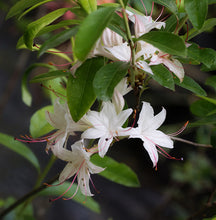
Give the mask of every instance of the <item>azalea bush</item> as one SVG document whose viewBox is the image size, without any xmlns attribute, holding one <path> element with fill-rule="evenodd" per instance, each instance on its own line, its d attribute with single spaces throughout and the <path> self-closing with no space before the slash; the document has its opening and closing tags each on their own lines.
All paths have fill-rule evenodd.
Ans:
<svg viewBox="0 0 216 220">
<path fill-rule="evenodd" d="M 209 48 L 202 48 L 197 44 L 193 42 L 193 38 L 202 33 L 211 30 L 216 23 L 216 19 L 208 16 L 208 7 L 216 1 L 198 0 L 176 0 L 135 1 L 119 0 L 118 2 L 100 4 L 95 0 L 83 0 L 64 2 L 45 0 L 20 0 L 8 11 L 6 19 L 22 19 L 37 9 L 43 7 L 51 9 L 39 18 L 29 22 L 17 43 L 17 49 L 25 49 L 37 54 L 38 58 L 48 55 L 58 62 L 36 62 L 30 65 L 23 74 L 21 89 L 23 102 L 30 107 L 32 103 L 32 96 L 29 90 L 29 84 L 36 83 L 41 85 L 41 89 L 50 101 L 50 105 L 41 108 L 34 113 L 30 122 L 29 134 L 22 134 L 15 138 L 7 134 L 0 133 L 0 143 L 21 155 L 33 165 L 38 173 L 38 179 L 33 190 L 22 198 L 13 202 L 5 208 L 0 216 L 3 217 L 13 210 L 24 216 L 28 206 L 37 195 L 48 195 L 53 203 L 60 199 L 77 201 L 93 211 L 99 212 L 99 205 L 94 199 L 94 195 L 97 191 L 92 175 L 100 175 L 116 183 L 129 187 L 139 187 L 139 181 L 135 172 L 128 165 L 118 162 L 106 154 L 119 142 L 134 139 L 140 140 L 152 163 L 153 170 L 161 169 L 158 165 L 159 155 L 169 159 L 183 161 L 182 157 L 174 157 L 169 151 L 175 146 L 174 141 L 178 141 L 202 148 L 215 146 L 216 101 L 214 97 L 209 97 L 206 91 L 193 79 L 185 73 L 185 64 L 198 65 L 204 73 L 216 70 L 216 51 Z M 189 123 L 186 117 L 178 129 L 168 133 L 159 129 L 166 119 L 166 106 L 160 108 L 160 112 L 155 114 L 151 103 L 145 100 L 145 92 L 154 87 L 154 82 L 170 90 L 174 95 L 176 87 L 181 87 L 197 97 L 197 101 L 191 104 L 191 112 L 197 117 L 196 121 Z M 177 137 L 188 128 L 206 126 L 209 132 L 206 136 L 208 141 L 204 143 L 197 143 Z M 52 155 L 45 169 L 42 172 L 36 155 L 31 151 L 31 143 L 40 143 L 44 148 L 44 154 Z M 65 161 L 65 166 L 61 173 L 48 181 L 44 181 L 49 171 L 56 160 Z M 176 181 L 191 182 L 181 177 L 183 168 L 176 168 L 177 172 L 172 176 Z M 216 87 L 216 77 L 209 75 L 206 81 L 206 86 Z M 43 71 L 36 75 L 32 74 L 34 70 L 43 67 Z M 133 104 L 129 103 L 126 97 L 129 93 L 133 98 Z M 63 44 L 67 44 L 66 50 L 61 49 Z"/>
</svg>

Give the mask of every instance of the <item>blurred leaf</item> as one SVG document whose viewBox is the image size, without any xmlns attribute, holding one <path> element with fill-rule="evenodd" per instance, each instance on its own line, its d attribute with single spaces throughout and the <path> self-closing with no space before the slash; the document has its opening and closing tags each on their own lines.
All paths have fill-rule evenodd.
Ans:
<svg viewBox="0 0 216 220">
<path fill-rule="evenodd" d="M 164 52 L 172 55 L 176 55 L 185 57 L 187 53 L 187 52 L 184 41 L 178 36 L 172 33 L 163 31 L 152 31 L 143 35 L 136 40 L 142 40 L 153 45 L 154 46 Z"/>
<path fill-rule="evenodd" d="M 176 24 L 178 23 L 176 22 L 181 23 L 181 20 L 185 18 L 186 14 L 187 13 L 179 13 L 175 15 L 174 14 L 169 17 L 166 21 L 166 25 L 164 31 L 170 32 L 174 32 L 178 24 Z M 177 20 L 178 18 L 178 21 Z"/>
<path fill-rule="evenodd" d="M 95 0 L 79 0 L 79 2 L 86 12 L 89 14 L 97 10 L 97 1 Z"/>
<path fill-rule="evenodd" d="M 32 64 L 24 73 L 22 79 L 21 87 L 22 95 L 22 100 L 27 106 L 31 106 L 32 101 L 32 97 L 27 86 L 28 77 L 32 70 L 37 67 L 46 67 L 50 69 L 55 69 L 53 70 L 57 69 L 53 66 L 48 64 L 40 63 L 34 63 L 36 64 Z"/>
<path fill-rule="evenodd" d="M 46 121 L 45 113 L 46 111 L 53 112 L 53 106 L 50 105 L 42 108 L 35 112 L 31 118 L 30 123 L 30 132 L 34 139 L 35 138 L 36 138 L 44 135 L 55 129 Z"/>
<path fill-rule="evenodd" d="M 154 0 L 155 3 L 158 3 L 165 6 L 165 7 L 175 14 L 176 14 L 178 10 L 176 4 L 176 2 L 172 0 Z"/>
<path fill-rule="evenodd" d="M 22 156 L 26 159 L 35 167 L 38 172 L 40 171 L 40 166 L 38 161 L 34 153 L 24 144 L 16 140 L 14 140 L 14 137 L 1 133 L 0 134 L 0 144 L 1 144 L 13 151 Z"/>
<path fill-rule="evenodd" d="M 12 17 L 21 13 L 26 9 L 34 5 L 37 5 L 39 3 L 44 2 L 44 0 L 21 0 L 16 3 L 16 4 L 11 7 L 6 17 L 6 19 L 8 19 Z M 45 2 L 47 2 L 52 0 L 48 0 Z"/>
<path fill-rule="evenodd" d="M 191 78 L 187 76 L 184 76 L 184 78 L 183 82 L 180 83 L 179 79 L 178 78 L 174 78 L 175 84 L 192 92 L 197 95 L 205 96 L 207 95 L 204 89 L 202 89 L 202 87 Z"/>
<path fill-rule="evenodd" d="M 95 76 L 93 83 L 94 90 L 98 99 L 100 99 L 104 101 L 108 101 L 112 97 L 113 93 L 115 87 L 126 74 L 130 64 L 125 62 L 119 61 L 116 62 L 110 63 L 104 66 L 98 70 Z"/>
<path fill-rule="evenodd" d="M 151 66 L 152 72 L 153 70 L 154 75 L 152 75 L 152 78 L 156 81 L 161 85 L 174 91 L 175 90 L 175 86 L 173 78 L 173 76 L 168 69 L 161 64 L 159 65 Z"/>
<path fill-rule="evenodd" d="M 198 29 L 198 30 L 194 28 L 191 29 L 188 34 L 188 40 L 189 40 L 201 33 L 207 31 L 211 30 L 216 24 L 216 18 L 211 18 L 207 20 L 206 20 L 203 25 L 202 28 Z M 187 36 L 187 32 L 184 36 L 184 38 L 185 40 Z"/>
<path fill-rule="evenodd" d="M 94 102 L 96 98 L 92 83 L 96 73 L 104 64 L 104 62 L 103 58 L 99 57 L 100 58 L 96 58 L 90 59 L 86 61 L 77 69 L 75 73 L 75 77 L 71 75 L 69 76 L 67 86 L 67 94 L 68 106 L 70 110 L 71 115 L 74 121 L 76 122 L 87 112 Z"/>
<path fill-rule="evenodd" d="M 216 88 L 216 76 L 210 76 L 212 77 L 208 77 L 205 83 L 207 85 L 212 86 L 215 90 Z"/>
<path fill-rule="evenodd" d="M 199 116 L 206 116 L 210 114 L 208 113 L 212 113 L 211 112 L 216 110 L 216 105 L 209 102 L 205 100 L 199 100 L 191 104 L 190 109 L 190 110 L 194 115 Z"/>
<path fill-rule="evenodd" d="M 48 25 L 61 16 L 67 11 L 70 9 L 66 8 L 61 8 L 56 10 L 51 12 L 52 13 L 47 14 L 39 19 L 31 23 L 27 26 L 27 30 L 25 32 L 23 36 L 24 38 L 24 42 L 28 48 L 32 50 L 33 45 L 33 41 L 36 36 L 41 29 Z"/>
<path fill-rule="evenodd" d="M 114 7 L 105 7 L 97 10 L 88 15 L 84 20 L 80 27 L 76 36 L 74 52 L 77 58 L 82 61 L 86 58 L 88 54 L 93 47 L 97 40 L 99 38 L 103 31 L 106 27 L 111 19 L 114 12 L 116 8 Z"/>
<path fill-rule="evenodd" d="M 200 95 L 197 96 L 199 97 L 215 105 L 216 105 L 216 99 L 211 98 L 202 96 Z"/>
<path fill-rule="evenodd" d="M 61 32 L 53 36 L 47 41 L 44 42 L 46 43 L 43 43 L 38 52 L 38 56 L 40 56 L 45 53 L 48 49 L 52 48 L 56 48 L 54 47 L 58 46 L 68 40 L 73 36 L 75 35 L 78 29 L 77 25 L 76 27 L 75 27 L 61 31 Z"/>
<path fill-rule="evenodd" d="M 107 168 L 102 172 L 98 174 L 114 182 L 125 186 L 132 187 L 139 187 L 140 185 L 139 181 L 136 174 L 132 170 L 132 169 L 125 164 L 121 163 L 118 162 L 107 156 L 106 156 L 103 158 L 102 158 L 97 154 L 96 154 L 91 157 L 91 162 L 98 166 L 105 168 Z"/>
<path fill-rule="evenodd" d="M 215 125 L 216 123 L 216 114 L 208 116 L 207 116 L 201 119 L 194 122 L 190 122 L 188 126 L 189 127 L 195 127 L 203 125 Z"/>
<path fill-rule="evenodd" d="M 189 18 L 193 25 L 196 29 L 201 29 L 204 23 L 205 19 L 207 15 L 208 9 L 208 0 L 185 0 L 184 3 L 185 9 L 187 13 Z"/>
<path fill-rule="evenodd" d="M 76 191 L 77 187 L 78 187 L 76 183 L 73 183 L 72 187 L 70 182 L 65 182 L 62 184 L 58 186 L 54 186 L 58 184 L 58 182 L 54 182 L 53 186 L 48 187 L 39 193 L 40 195 L 45 196 L 57 196 L 57 197 L 61 195 L 68 189 L 71 189 L 66 193 L 65 193 L 63 197 L 66 198 L 70 198 Z M 76 194 L 73 198 L 74 201 L 97 213 L 100 213 L 100 209 L 99 205 L 96 201 L 92 199 L 92 197 L 87 196 L 87 197 L 80 192 L 80 190 L 78 190 Z"/>
<path fill-rule="evenodd" d="M 36 76 L 31 80 L 29 81 L 32 83 L 36 83 L 48 80 L 54 79 L 60 77 L 67 76 L 72 73 L 68 70 L 55 70 L 57 71 L 52 71 L 42 74 Z"/>
<path fill-rule="evenodd" d="M 208 0 L 208 4 L 212 4 L 216 3 L 216 0 Z"/>
<path fill-rule="evenodd" d="M 52 0 L 45 0 L 43 1 L 38 2 L 40 3 L 35 4 L 27 10 L 22 13 L 19 17 L 18 20 L 19 20 L 28 13 L 41 5 L 51 1 Z"/>
</svg>

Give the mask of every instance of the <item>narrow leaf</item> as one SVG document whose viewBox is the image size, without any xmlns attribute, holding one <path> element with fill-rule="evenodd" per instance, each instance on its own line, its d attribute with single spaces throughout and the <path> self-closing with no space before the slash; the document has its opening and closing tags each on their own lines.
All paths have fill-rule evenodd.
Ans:
<svg viewBox="0 0 216 220">
<path fill-rule="evenodd" d="M 18 20 L 19 20 L 28 13 L 41 5 L 51 1 L 52 0 L 45 0 L 43 1 L 38 2 L 40 3 L 35 4 L 27 10 L 22 13 L 19 17 Z"/>
<path fill-rule="evenodd" d="M 152 70 L 154 74 L 153 73 L 152 78 L 156 81 L 161 85 L 174 91 L 175 90 L 175 86 L 173 78 L 173 76 L 168 69 L 161 64 L 160 65 L 152 66 L 151 67 Z"/>
<path fill-rule="evenodd" d="M 94 88 L 97 98 L 103 100 L 103 101 L 107 101 L 112 98 L 113 92 L 115 87 L 120 81 L 127 73 L 128 67 L 129 69 L 129 64 L 125 62 L 119 61 L 117 62 L 111 63 L 104 66 L 100 69 L 98 71 L 95 76 L 93 83 Z"/>
<path fill-rule="evenodd" d="M 78 190 L 76 194 L 73 198 L 74 201 L 97 213 L 100 213 L 100 207 L 98 203 L 91 197 L 87 197 L 80 192 L 80 190 Z M 64 182 L 64 183 L 57 186 L 55 186 L 48 187 L 39 193 L 40 195 L 45 196 L 57 196 L 57 197 L 61 195 L 70 187 L 71 183 L 69 182 Z M 65 198 L 69 198 L 73 195 L 77 188 L 77 184 L 75 182 L 71 187 L 69 191 L 66 193 L 65 193 L 63 197 Z M 55 185 L 59 184 L 56 182 L 52 184 Z"/>
<path fill-rule="evenodd" d="M 99 68 L 104 65 L 104 61 L 103 58 L 92 58 L 94 59 L 90 59 L 85 62 L 76 70 L 75 75 L 77 76 L 73 77 L 72 75 L 69 76 L 67 86 L 67 96 L 68 104 L 70 111 L 73 120 L 77 122 L 89 109 L 94 102 L 96 98 L 92 83 L 96 73 Z"/>
<path fill-rule="evenodd" d="M 35 138 L 42 136 L 55 129 L 46 121 L 45 113 L 46 111 L 50 111 L 53 112 L 53 106 L 46 106 L 35 112 L 31 118 L 30 123 L 30 131 L 31 135 Z"/>
<path fill-rule="evenodd" d="M 206 96 L 206 94 L 205 90 L 201 89 L 203 88 L 191 78 L 187 76 L 185 76 L 183 82 L 180 83 L 179 79 L 177 78 L 174 79 L 175 83 L 175 84 L 192 92 L 196 94 L 197 95 Z"/>
<path fill-rule="evenodd" d="M 212 86 L 215 90 L 216 88 L 216 76 L 210 76 L 212 77 L 208 77 L 205 83 L 207 85 Z"/>
<path fill-rule="evenodd" d="M 21 13 L 26 9 L 32 6 L 44 1 L 45 0 L 22 0 L 18 1 L 14 6 L 12 6 L 8 13 L 6 17 L 6 19 L 8 19 Z"/>
<path fill-rule="evenodd" d="M 114 182 L 125 186 L 132 187 L 139 187 L 140 185 L 139 181 L 137 177 L 137 176 L 132 169 L 125 164 L 121 163 L 118 162 L 107 156 L 106 156 L 103 158 L 102 158 L 97 154 L 96 154 L 91 157 L 91 162 L 98 166 L 106 168 L 103 172 L 102 172 L 98 174 Z"/>
<path fill-rule="evenodd" d="M 200 95 L 197 96 L 201 98 L 202 98 L 202 99 L 207 101 L 215 105 L 216 105 L 216 99 L 211 98 Z"/>
<path fill-rule="evenodd" d="M 208 8 L 208 0 L 185 0 L 184 3 L 185 9 L 187 13 L 190 20 L 195 28 L 198 29 L 202 28 L 203 25 L 206 17 L 207 16 Z"/>
<path fill-rule="evenodd" d="M 97 10 L 88 15 L 81 25 L 76 36 L 75 46 L 74 50 L 75 54 L 78 59 L 84 61 L 90 51 L 93 47 L 95 43 L 102 33 L 105 28 L 108 24 L 111 19 L 114 12 L 116 8 L 114 7 L 105 7 Z"/>
<path fill-rule="evenodd" d="M 92 12 L 97 10 L 97 1 L 95 0 L 79 0 L 79 2 L 84 9 L 88 14 L 92 13 Z"/>
<path fill-rule="evenodd" d="M 38 54 L 40 57 L 43 53 L 47 52 L 45 51 L 51 48 L 54 48 L 59 45 L 70 39 L 71 37 L 75 35 L 78 29 L 77 27 L 75 27 L 68 29 L 64 30 L 50 38 L 50 39 L 43 44 L 42 45 L 39 50 Z"/>
<path fill-rule="evenodd" d="M 55 67 L 48 64 L 40 63 L 34 63 L 36 64 L 32 64 L 24 73 L 22 79 L 21 86 L 22 100 L 27 106 L 31 106 L 32 101 L 32 97 L 30 93 L 27 85 L 28 79 L 28 77 L 31 72 L 34 68 L 40 67 L 44 67 L 55 70 L 56 69 Z"/>
<path fill-rule="evenodd" d="M 55 70 L 57 71 L 53 71 L 46 73 L 35 76 L 30 82 L 31 83 L 36 83 L 45 81 L 53 79 L 60 77 L 67 76 L 72 73 L 68 70 Z"/>
<path fill-rule="evenodd" d="M 34 153 L 24 144 L 16 140 L 14 140 L 14 137 L 1 133 L 0 134 L 0 144 L 4 145 L 6 147 L 22 156 L 26 159 L 35 167 L 38 172 L 40 171 L 40 166 L 38 161 Z"/>
<path fill-rule="evenodd" d="M 153 45 L 154 46 L 164 52 L 172 55 L 176 55 L 185 57 L 187 53 L 186 47 L 184 41 L 178 36 L 172 33 L 163 31 L 152 31 L 143 35 L 136 40 L 142 40 Z"/>
<path fill-rule="evenodd" d="M 70 9 L 66 8 L 61 8 L 56 10 L 55 10 L 39 19 L 31 23 L 27 26 L 27 30 L 25 32 L 23 36 L 24 38 L 24 42 L 29 49 L 32 49 L 33 45 L 33 40 L 41 29 L 46 26 L 48 25 L 61 16 L 67 11 Z"/>
</svg>

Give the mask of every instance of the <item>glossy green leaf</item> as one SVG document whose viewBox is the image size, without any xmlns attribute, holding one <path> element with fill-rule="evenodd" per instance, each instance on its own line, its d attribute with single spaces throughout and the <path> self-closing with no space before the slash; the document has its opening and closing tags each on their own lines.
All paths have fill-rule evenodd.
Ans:
<svg viewBox="0 0 216 220">
<path fill-rule="evenodd" d="M 174 32 L 176 29 L 179 23 L 181 23 L 184 18 L 185 18 L 186 14 L 187 13 L 177 13 L 179 14 L 174 15 L 176 14 L 171 15 L 166 21 L 166 25 L 164 30 L 168 32 Z"/>
<path fill-rule="evenodd" d="M 61 16 L 67 11 L 70 10 L 67 8 L 61 8 L 56 10 L 51 12 L 52 13 L 47 14 L 41 18 L 31 23 L 27 26 L 27 30 L 25 32 L 23 36 L 24 38 L 24 42 L 29 49 L 32 49 L 33 45 L 33 41 L 36 36 L 40 30 L 44 27 L 48 25 Z"/>
<path fill-rule="evenodd" d="M 79 0 L 80 5 L 84 8 L 85 11 L 89 14 L 97 10 L 97 1 L 95 0 Z"/>
<path fill-rule="evenodd" d="M 216 88 L 216 76 L 210 76 L 212 77 L 208 77 L 205 83 L 207 85 L 212 86 L 215 90 Z"/>
<path fill-rule="evenodd" d="M 202 28 L 203 25 L 207 15 L 208 9 L 208 0 L 185 0 L 184 3 L 185 9 L 191 22 L 196 29 L 198 29 Z"/>
<path fill-rule="evenodd" d="M 174 78 L 175 84 L 192 92 L 197 95 L 206 96 L 206 93 L 204 89 L 197 83 L 191 78 L 187 76 L 184 76 L 184 78 L 183 82 L 180 83 L 179 79 L 178 78 Z"/>
<path fill-rule="evenodd" d="M 35 112 L 31 118 L 30 123 L 30 131 L 31 135 L 35 138 L 42 136 L 55 129 L 46 121 L 45 113 L 46 111 L 53 112 L 53 106 L 46 106 Z"/>
<path fill-rule="evenodd" d="M 6 19 L 8 19 L 21 13 L 26 9 L 32 6 L 44 1 L 45 0 L 21 0 L 19 1 L 14 5 L 11 7 L 6 17 Z"/>
<path fill-rule="evenodd" d="M 98 203 L 91 197 L 83 195 L 79 189 L 76 194 L 73 198 L 73 202 L 74 201 L 97 213 L 100 213 L 100 207 Z M 72 182 L 64 182 L 64 183 L 57 186 L 55 186 L 48 187 L 39 193 L 39 195 L 44 196 L 55 196 L 57 197 L 61 195 L 70 187 L 71 183 Z M 69 198 L 73 195 L 77 188 L 77 184 L 75 183 L 74 183 L 68 192 L 64 194 L 63 198 Z M 59 184 L 56 182 L 52 184 L 55 185 Z"/>
<path fill-rule="evenodd" d="M 197 96 L 201 98 L 202 98 L 202 99 L 207 101 L 215 105 L 216 105 L 216 99 L 207 97 L 200 95 Z"/>
<path fill-rule="evenodd" d="M 51 1 L 53 0 L 45 0 L 43 1 L 38 2 L 40 3 L 35 4 L 27 10 L 22 13 L 19 17 L 18 20 L 19 20 L 28 13 L 41 5 Z"/>
<path fill-rule="evenodd" d="M 136 40 L 142 40 L 146 42 L 151 44 L 162 51 L 169 54 L 173 55 L 184 56 L 182 57 L 186 56 L 187 52 L 184 41 L 178 36 L 172 33 L 163 31 L 152 31 L 143 35 Z"/>
<path fill-rule="evenodd" d="M 189 40 L 201 33 L 207 31 L 211 30 L 216 24 L 216 18 L 211 18 L 207 20 L 206 20 L 203 25 L 201 29 L 197 29 L 193 28 L 189 31 L 188 36 L 188 40 Z M 185 40 L 187 36 L 187 32 L 184 36 L 184 38 Z"/>
<path fill-rule="evenodd" d="M 173 76 L 168 69 L 161 64 L 160 65 L 152 66 L 151 67 L 152 70 L 154 74 L 153 73 L 152 78 L 156 81 L 161 85 L 174 91 L 175 90 L 175 86 L 173 78 Z"/>
<path fill-rule="evenodd" d="M 102 172 L 98 174 L 114 182 L 125 186 L 132 187 L 139 187 L 140 185 L 139 181 L 136 174 L 135 173 L 132 169 L 125 164 L 121 163 L 118 162 L 107 156 L 106 156 L 103 158 L 102 158 L 97 154 L 96 154 L 91 157 L 91 162 L 98 166 L 105 168 L 107 168 Z"/>
<path fill-rule="evenodd" d="M 34 63 L 36 64 L 32 64 L 24 73 L 22 79 L 21 86 L 22 100 L 27 106 L 31 106 L 32 101 L 32 97 L 30 93 L 27 85 L 28 83 L 28 77 L 32 71 L 34 69 L 38 67 L 46 67 L 46 68 L 55 70 L 56 68 L 53 66 L 48 64 L 42 63 Z"/>
<path fill-rule="evenodd" d="M 190 109 L 190 110 L 194 115 L 199 116 L 206 116 L 212 113 L 212 111 L 215 111 L 216 109 L 216 105 L 208 101 L 204 100 L 199 100 L 191 104 Z"/>
<path fill-rule="evenodd" d="M 129 63 L 118 61 L 119 62 L 110 63 L 104 66 L 100 69 L 98 71 L 95 76 L 93 83 L 94 88 L 97 98 L 103 100 L 103 101 L 107 101 L 111 99 L 115 87 L 126 74 L 129 67 Z"/>
<path fill-rule="evenodd" d="M 114 7 L 105 7 L 97 10 L 88 15 L 84 20 L 80 27 L 76 36 L 74 52 L 76 56 L 78 59 L 84 61 L 90 51 L 93 47 L 97 40 L 100 36 L 105 28 L 108 24 L 111 19 L 114 12 L 116 8 Z"/>
<path fill-rule="evenodd" d="M 89 109 L 94 102 L 96 98 L 92 83 L 96 73 L 104 64 L 104 62 L 103 58 L 94 58 L 86 61 L 77 69 L 75 73 L 75 77 L 71 75 L 69 76 L 67 86 L 67 96 L 68 104 L 70 111 L 73 120 L 77 122 Z"/>
<path fill-rule="evenodd" d="M 57 70 L 55 71 L 51 71 L 47 73 L 42 74 L 35 76 L 31 81 L 30 79 L 30 83 L 36 83 L 45 81 L 53 79 L 60 77 L 67 76 L 72 73 L 68 70 Z"/>
<path fill-rule="evenodd" d="M 69 29 L 64 30 L 50 38 L 49 40 L 45 41 L 45 43 L 43 43 L 38 52 L 38 56 L 40 56 L 45 53 L 48 49 L 52 48 L 56 48 L 54 47 L 58 46 L 68 40 L 73 36 L 75 35 L 78 29 L 78 27 L 74 27 Z"/>
<path fill-rule="evenodd" d="M 176 14 L 178 10 L 176 5 L 176 1 L 172 0 L 154 0 L 155 3 L 158 3 L 165 6 L 165 7 L 175 14 Z"/>
<path fill-rule="evenodd" d="M 0 144 L 1 144 L 13 151 L 20 155 L 26 159 L 35 167 L 38 172 L 40 171 L 40 166 L 38 161 L 35 155 L 26 145 L 19 141 L 14 139 L 14 137 L 1 133 L 0 134 Z"/>
</svg>

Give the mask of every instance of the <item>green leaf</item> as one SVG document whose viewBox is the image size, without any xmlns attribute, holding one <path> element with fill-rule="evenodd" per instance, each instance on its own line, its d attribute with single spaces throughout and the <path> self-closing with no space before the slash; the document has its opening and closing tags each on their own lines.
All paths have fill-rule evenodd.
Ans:
<svg viewBox="0 0 216 220">
<path fill-rule="evenodd" d="M 160 65 L 152 66 L 151 65 L 152 72 L 153 70 L 154 75 L 152 75 L 152 78 L 156 81 L 161 85 L 174 91 L 175 90 L 175 86 L 173 78 L 173 76 L 168 69 L 161 64 Z"/>
<path fill-rule="evenodd" d="M 102 172 L 98 174 L 114 182 L 125 186 L 132 187 L 139 187 L 140 185 L 139 181 L 137 177 L 137 176 L 132 169 L 125 164 L 121 163 L 118 162 L 107 156 L 106 156 L 103 158 L 102 158 L 97 154 L 96 154 L 91 157 L 91 162 L 98 166 L 106 168 L 103 172 Z"/>
<path fill-rule="evenodd" d="M 83 195 L 79 189 L 76 194 L 73 198 L 74 201 L 97 213 L 100 213 L 100 207 L 98 203 L 91 197 Z M 64 182 L 64 183 L 58 186 L 55 186 L 48 187 L 39 193 L 39 195 L 46 196 L 57 196 L 57 197 L 61 195 L 70 187 L 71 183 L 69 182 Z M 73 195 L 77 188 L 77 184 L 75 183 L 71 186 L 70 190 L 66 193 L 65 193 L 63 197 L 65 198 L 69 198 Z M 59 184 L 56 182 L 52 184 L 55 185 Z"/>
<path fill-rule="evenodd" d="M 27 106 L 31 106 L 32 101 L 32 97 L 30 93 L 27 85 L 28 77 L 32 70 L 37 67 L 44 67 L 55 70 L 56 68 L 53 66 L 48 64 L 40 63 L 34 63 L 36 64 L 32 64 L 24 73 L 22 78 L 21 89 L 22 96 L 22 100 Z"/>
<path fill-rule="evenodd" d="M 41 5 L 51 1 L 52 0 L 45 0 L 43 1 L 38 2 L 40 3 L 35 4 L 27 10 L 22 13 L 19 17 L 18 20 L 19 20 L 28 13 Z"/>
<path fill-rule="evenodd" d="M 6 19 L 8 19 L 21 13 L 26 9 L 32 6 L 44 1 L 45 0 L 22 0 L 18 1 L 15 5 L 11 7 L 6 17 Z"/>
<path fill-rule="evenodd" d="M 203 88 L 191 78 L 187 76 L 184 76 L 184 78 L 183 82 L 180 82 L 178 78 L 174 78 L 175 84 L 192 92 L 196 94 L 197 95 L 205 96 L 207 95 L 205 91 L 206 90 L 201 89 Z"/>
<path fill-rule="evenodd" d="M 200 95 L 197 96 L 199 97 L 215 105 L 216 105 L 216 99 L 211 98 Z"/>
<path fill-rule="evenodd" d="M 35 138 L 42 136 L 55 129 L 46 121 L 45 113 L 46 111 L 53 112 L 53 106 L 46 106 L 35 112 L 31 118 L 30 123 L 30 131 L 31 135 Z"/>
<path fill-rule="evenodd" d="M 146 42 L 151 44 L 159 49 L 164 52 L 172 55 L 176 55 L 185 57 L 187 53 L 187 52 L 184 41 L 178 36 L 172 33 L 163 31 L 152 31 L 143 35 L 136 40 L 142 40 Z"/>
<path fill-rule="evenodd" d="M 86 58 L 88 54 L 93 47 L 95 43 L 102 33 L 105 28 L 108 24 L 111 19 L 114 12 L 116 8 L 114 7 L 105 7 L 97 10 L 88 15 L 84 20 L 80 27 L 76 36 L 74 52 L 77 58 L 82 61 Z"/>
<path fill-rule="evenodd" d="M 186 11 L 190 20 L 195 28 L 198 29 L 202 28 L 203 25 L 206 17 L 207 16 L 208 8 L 208 0 L 186 0 L 184 1 L 185 9 Z"/>
<path fill-rule="evenodd" d="M 188 40 L 189 40 L 201 33 L 207 31 L 211 30 L 216 24 L 216 18 L 211 18 L 207 20 L 206 20 L 203 25 L 202 28 L 197 30 L 198 29 L 193 28 L 189 31 L 188 36 Z M 184 36 L 184 38 L 185 40 L 187 36 L 187 32 Z"/>
<path fill-rule="evenodd" d="M 75 35 L 78 29 L 77 27 L 75 27 L 68 29 L 64 30 L 50 38 L 49 40 L 45 41 L 45 43 L 43 43 L 38 52 L 38 56 L 40 56 L 45 53 L 48 49 L 53 48 L 54 48 L 59 45 L 68 40 L 73 36 Z"/>
<path fill-rule="evenodd" d="M 52 13 L 47 14 L 41 18 L 31 23 L 27 26 L 27 30 L 25 32 L 23 36 L 24 38 L 24 42 L 29 49 L 32 49 L 33 45 L 33 41 L 36 36 L 40 30 L 44 27 L 48 25 L 61 16 L 67 11 L 70 10 L 67 8 L 61 8 L 56 10 L 51 12 Z"/>
<path fill-rule="evenodd" d="M 85 11 L 89 14 L 97 10 L 97 1 L 95 0 L 79 0 L 80 5 L 84 8 Z"/>
<path fill-rule="evenodd" d="M 31 81 L 30 79 L 30 83 L 36 83 L 45 81 L 53 79 L 60 77 L 67 76 L 72 73 L 68 70 L 57 70 L 55 71 L 51 71 L 47 73 L 42 74 L 35 76 Z"/>
<path fill-rule="evenodd" d="M 195 127 L 205 125 L 213 125 L 211 124 L 215 125 L 216 123 L 216 114 L 208 116 L 196 121 L 196 122 L 189 123 L 188 127 Z"/>
<path fill-rule="evenodd" d="M 201 61 L 204 65 L 201 68 L 201 70 L 205 70 L 210 71 L 216 70 L 216 51 L 210 48 L 203 48 L 205 49 L 200 49 L 200 53 Z"/>
<path fill-rule="evenodd" d="M 14 137 L 1 133 L 0 134 L 0 144 L 1 144 L 13 151 L 20 155 L 26 159 L 35 167 L 38 172 L 40 171 L 40 166 L 38 161 L 34 153 L 24 144 L 16 140 L 14 140 Z"/>
<path fill-rule="evenodd" d="M 129 63 L 118 61 L 119 62 L 110 63 L 104 66 L 100 69 L 98 71 L 95 76 L 93 83 L 93 85 L 97 98 L 103 100 L 103 101 L 107 101 L 111 99 L 115 87 L 126 74 L 129 67 Z"/>
<path fill-rule="evenodd" d="M 190 110 L 194 115 L 199 116 L 207 116 L 212 113 L 211 112 L 216 110 L 216 105 L 208 101 L 204 100 L 199 100 L 191 104 L 190 109 Z"/>
<path fill-rule="evenodd" d="M 216 0 L 208 0 L 208 4 L 215 4 L 216 2 Z"/>
<path fill-rule="evenodd" d="M 179 23 L 181 23 L 181 21 L 185 18 L 186 14 L 187 13 L 179 13 L 175 15 L 174 14 L 169 17 L 166 21 L 166 25 L 164 31 L 170 32 L 174 32 Z M 178 18 L 178 22 L 177 20 Z"/>
<path fill-rule="evenodd" d="M 175 14 L 179 11 L 178 10 L 176 4 L 174 0 L 154 0 L 155 3 L 158 3 L 165 6 L 165 7 Z"/>
<path fill-rule="evenodd" d="M 94 91 L 92 82 L 98 69 L 99 69 L 104 65 L 104 61 L 103 58 L 94 58 L 86 61 L 76 70 L 75 75 L 77 76 L 73 77 L 72 75 L 69 76 L 67 86 L 67 94 L 68 106 L 70 110 L 71 115 L 74 121 L 77 122 L 89 109 L 94 102 L 96 98 L 95 92 Z"/>
<path fill-rule="evenodd" d="M 205 83 L 207 85 L 212 86 L 215 90 L 216 88 L 216 76 L 210 76 L 212 77 L 208 77 Z"/>
</svg>

